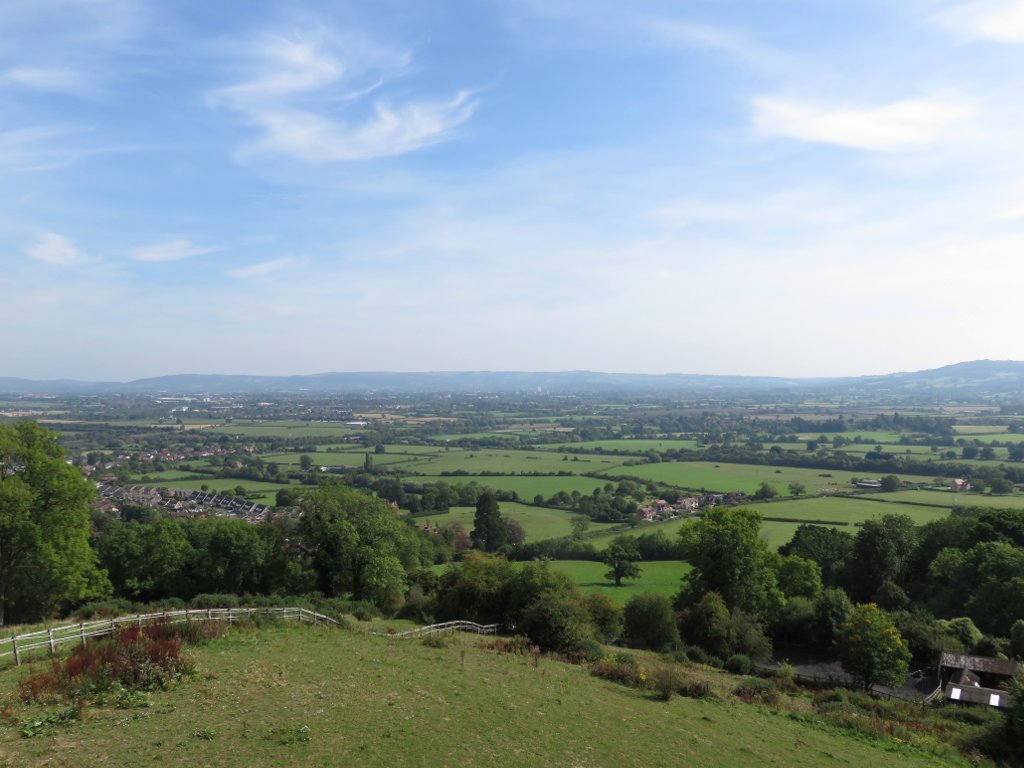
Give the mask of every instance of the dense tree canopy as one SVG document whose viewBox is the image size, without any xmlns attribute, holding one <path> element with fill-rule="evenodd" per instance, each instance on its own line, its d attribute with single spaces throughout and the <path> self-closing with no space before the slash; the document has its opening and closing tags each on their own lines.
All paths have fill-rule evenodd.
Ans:
<svg viewBox="0 0 1024 768">
<path fill-rule="evenodd" d="M 97 565 L 96 556 L 89 544 L 89 501 L 95 491 L 76 468 L 67 464 L 54 434 L 30 421 L 12 425 L 0 425 L 0 623 L 9 618 L 28 620 L 40 618 L 60 604 L 103 594 L 109 590 L 109 584 Z"/>
<path fill-rule="evenodd" d="M 729 608 L 738 608 L 754 615 L 765 617 L 774 614 L 784 603 L 774 567 L 776 559 L 759 535 L 761 516 L 751 509 L 719 507 L 706 511 L 699 519 L 687 522 L 680 530 L 682 556 L 693 568 L 684 578 L 684 587 L 680 597 L 684 604 L 697 602 L 706 593 L 717 592 Z"/>
</svg>

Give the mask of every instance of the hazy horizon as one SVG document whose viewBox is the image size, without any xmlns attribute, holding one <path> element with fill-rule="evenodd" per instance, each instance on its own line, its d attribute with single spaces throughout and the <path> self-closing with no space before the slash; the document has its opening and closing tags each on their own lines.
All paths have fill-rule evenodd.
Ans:
<svg viewBox="0 0 1024 768">
<path fill-rule="evenodd" d="M 1024 161 L 1018 131 L 1024 120 L 1024 0 L 869 0 L 859 3 L 651 1 L 641 9 L 608 0 L 331 4 L 252 2 L 243 6 L 148 0 L 10 0 L 0 12 L 0 277 L 5 375 L 34 379 L 128 380 L 198 370 L 240 375 L 298 375 L 328 371 L 588 371 L 801 377 L 857 376 L 935 368 L 963 359 L 1024 359 L 1013 311 L 1024 290 Z"/>
</svg>

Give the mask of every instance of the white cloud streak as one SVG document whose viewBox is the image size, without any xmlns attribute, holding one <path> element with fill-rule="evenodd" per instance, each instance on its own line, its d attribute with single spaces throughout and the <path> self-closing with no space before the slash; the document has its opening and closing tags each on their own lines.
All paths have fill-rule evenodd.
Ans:
<svg viewBox="0 0 1024 768">
<path fill-rule="evenodd" d="M 959 128 L 975 113 L 973 107 L 964 102 L 933 99 L 909 99 L 873 107 L 829 107 L 785 98 L 757 97 L 754 102 L 756 128 L 763 134 L 867 150 L 892 152 L 924 149 L 957 137 Z"/>
<path fill-rule="evenodd" d="M 92 91 L 92 85 L 88 77 L 80 71 L 59 67 L 32 67 L 21 66 L 9 68 L 0 75 L 0 84 L 9 85 L 31 90 L 77 94 Z"/>
<path fill-rule="evenodd" d="M 246 279 L 264 277 L 274 273 L 279 272 L 292 266 L 296 263 L 296 259 L 289 257 L 284 257 L 258 263 L 248 266 L 227 271 L 230 276 L 241 279 Z"/>
<path fill-rule="evenodd" d="M 24 249 L 25 253 L 35 260 L 56 266 L 74 266 L 88 261 L 88 257 L 67 238 L 59 234 L 51 232 L 44 232 L 39 237 L 37 241 Z"/>
<path fill-rule="evenodd" d="M 221 249 L 210 247 L 194 246 L 189 239 L 176 239 L 170 241 L 143 246 L 135 249 L 130 253 L 133 259 L 144 262 L 173 262 L 215 252 Z"/>
<path fill-rule="evenodd" d="M 365 43 L 345 44 L 348 60 L 339 53 L 340 42 L 322 31 L 311 36 L 267 37 L 251 48 L 250 57 L 256 60 L 255 75 L 247 81 L 210 92 L 207 99 L 209 106 L 230 108 L 263 131 L 263 137 L 242 147 L 237 156 L 244 162 L 262 155 L 281 155 L 312 164 L 365 160 L 404 154 L 449 140 L 456 129 L 471 118 L 478 105 L 467 90 L 459 92 L 454 98 L 438 100 L 415 100 L 397 104 L 381 99 L 374 102 L 370 116 L 349 121 L 335 116 L 338 108 L 360 103 L 387 78 L 409 66 L 409 55 Z M 356 78 L 369 72 L 376 73 L 376 82 L 359 88 Z"/>
</svg>

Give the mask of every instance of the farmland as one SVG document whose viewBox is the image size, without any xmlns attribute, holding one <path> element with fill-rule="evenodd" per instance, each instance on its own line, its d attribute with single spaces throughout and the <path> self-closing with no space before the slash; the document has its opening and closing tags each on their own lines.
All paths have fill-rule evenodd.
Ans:
<svg viewBox="0 0 1024 768">
<path fill-rule="evenodd" d="M 530 541 L 567 536 L 571 533 L 571 514 L 562 510 L 537 507 L 511 502 L 501 502 L 500 507 L 502 516 L 514 519 L 522 525 L 526 534 L 526 540 Z M 440 527 L 450 523 L 459 523 L 466 532 L 472 531 L 475 507 L 452 507 L 446 514 L 418 515 L 413 519 L 419 524 L 430 523 Z M 611 524 L 591 523 L 591 530 L 598 531 L 615 527 Z"/>
</svg>

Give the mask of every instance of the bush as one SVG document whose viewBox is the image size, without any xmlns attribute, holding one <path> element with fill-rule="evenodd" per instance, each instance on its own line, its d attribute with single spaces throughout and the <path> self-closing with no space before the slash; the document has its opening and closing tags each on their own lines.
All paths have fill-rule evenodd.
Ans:
<svg viewBox="0 0 1024 768">
<path fill-rule="evenodd" d="M 676 689 L 679 695 L 689 698 L 702 699 L 714 698 L 710 685 L 707 681 L 694 680 L 685 680 L 681 686 Z"/>
<path fill-rule="evenodd" d="M 690 661 L 694 663 L 707 665 L 709 662 L 709 654 L 701 647 L 697 645 L 687 645 L 683 648 L 683 652 Z"/>
<path fill-rule="evenodd" d="M 776 705 L 780 699 L 780 691 L 778 687 L 773 681 L 756 678 L 744 678 L 736 687 L 732 693 L 746 703 L 753 703 L 771 706 Z"/>
<path fill-rule="evenodd" d="M 633 597 L 626 604 L 624 611 L 624 619 L 625 635 L 630 643 L 654 650 L 661 650 L 674 647 L 679 644 L 679 635 L 671 602 L 665 595 L 654 593 L 644 593 Z"/>
<path fill-rule="evenodd" d="M 114 599 L 110 600 L 87 602 L 75 610 L 71 615 L 81 621 L 87 621 L 96 618 L 104 618 L 133 613 L 135 605 L 130 601 L 123 599 Z"/>
<path fill-rule="evenodd" d="M 620 637 L 623 631 L 623 610 L 618 606 L 606 595 L 598 593 L 593 593 L 585 597 L 585 603 L 591 619 L 599 638 L 605 642 L 614 642 Z"/>
<path fill-rule="evenodd" d="M 529 638 L 543 650 L 570 653 L 580 648 L 587 642 L 593 642 L 593 628 L 590 622 L 590 616 L 586 608 L 576 595 L 569 593 L 543 592 L 524 611 L 519 627 Z"/>
<path fill-rule="evenodd" d="M 449 640 L 447 635 L 441 634 L 429 635 L 423 638 L 422 643 L 425 646 L 431 648 L 447 648 L 449 645 Z"/>
<path fill-rule="evenodd" d="M 193 671 L 192 663 L 181 654 L 184 642 L 178 625 L 157 624 L 144 627 L 131 626 L 121 630 L 111 637 L 76 646 L 63 662 L 54 659 L 50 670 L 30 675 L 19 681 L 19 695 L 24 702 L 44 702 L 101 693 L 118 686 L 131 690 L 165 688 L 176 679 Z M 201 627 L 207 623 L 197 622 L 187 626 Z"/>
<path fill-rule="evenodd" d="M 644 688 L 647 684 L 647 671 L 633 659 L 625 659 L 620 655 L 613 657 L 604 657 L 593 663 L 590 668 L 591 675 L 622 684 L 634 688 Z"/>
<path fill-rule="evenodd" d="M 724 667 L 726 671 L 734 674 L 749 675 L 752 669 L 752 663 L 749 657 L 744 654 L 737 654 L 733 655 L 726 660 Z"/>
<path fill-rule="evenodd" d="M 660 664 L 655 666 L 650 670 L 648 684 L 658 695 L 661 700 L 667 701 L 686 684 L 686 678 L 682 670 L 674 664 Z"/>
<path fill-rule="evenodd" d="M 190 607 L 200 609 L 229 608 L 238 608 L 241 602 L 238 596 L 234 594 L 199 594 L 192 598 L 190 602 Z"/>
</svg>

